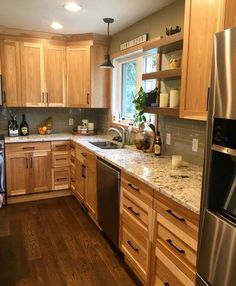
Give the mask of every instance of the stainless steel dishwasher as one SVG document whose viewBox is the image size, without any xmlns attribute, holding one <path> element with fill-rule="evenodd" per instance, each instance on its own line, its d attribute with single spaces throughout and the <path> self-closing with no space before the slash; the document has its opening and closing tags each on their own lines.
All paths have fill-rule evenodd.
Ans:
<svg viewBox="0 0 236 286">
<path fill-rule="evenodd" d="M 119 246 L 119 213 L 120 191 L 120 170 L 112 165 L 103 160 L 98 158 L 97 161 L 97 189 L 98 211 L 98 220 L 99 224 L 106 236 L 110 239 L 113 244 L 117 247 Z"/>
</svg>

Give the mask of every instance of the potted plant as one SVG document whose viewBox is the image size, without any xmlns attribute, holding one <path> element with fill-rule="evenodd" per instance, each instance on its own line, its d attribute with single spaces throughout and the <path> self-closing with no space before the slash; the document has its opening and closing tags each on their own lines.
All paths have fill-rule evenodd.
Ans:
<svg viewBox="0 0 236 286">
<path fill-rule="evenodd" d="M 148 99 L 148 95 L 141 86 L 139 91 L 132 102 L 133 103 L 135 107 L 134 122 L 138 124 L 139 131 L 136 133 L 135 144 L 138 149 L 144 149 L 149 151 L 147 152 L 152 152 L 154 151 L 154 147 L 156 135 L 156 131 L 155 126 L 151 123 L 148 124 L 149 128 L 153 131 L 153 142 L 151 145 L 146 138 L 144 128 L 145 128 L 145 124 L 147 121 L 145 114 L 144 116 L 145 110 L 146 105 L 147 106 Z M 156 92 L 157 95 L 157 88 L 152 92 Z"/>
</svg>

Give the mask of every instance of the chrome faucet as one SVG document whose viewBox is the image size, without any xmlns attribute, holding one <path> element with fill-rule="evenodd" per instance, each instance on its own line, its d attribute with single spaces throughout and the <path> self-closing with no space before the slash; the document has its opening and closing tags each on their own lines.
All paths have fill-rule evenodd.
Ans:
<svg viewBox="0 0 236 286">
<path fill-rule="evenodd" d="M 113 131 L 117 133 L 120 137 L 122 141 L 122 146 L 124 146 L 126 142 L 126 138 L 125 134 L 126 136 L 126 131 L 124 127 L 120 126 L 118 126 L 118 128 L 114 127 L 109 128 L 108 131 L 108 132 Z M 119 128 L 121 129 L 121 131 L 118 129 Z"/>
</svg>

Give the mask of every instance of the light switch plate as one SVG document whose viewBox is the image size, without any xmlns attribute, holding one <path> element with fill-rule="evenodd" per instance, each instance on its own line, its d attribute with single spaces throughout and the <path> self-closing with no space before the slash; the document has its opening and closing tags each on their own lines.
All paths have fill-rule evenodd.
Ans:
<svg viewBox="0 0 236 286">
<path fill-rule="evenodd" d="M 69 118 L 69 126 L 73 126 L 74 124 L 74 119 L 73 118 Z"/>
<path fill-rule="evenodd" d="M 167 145 L 171 145 L 171 134 L 170 133 L 166 133 L 166 143 Z"/>
<path fill-rule="evenodd" d="M 198 152 L 198 139 L 194 138 L 193 137 L 192 146 L 192 151 L 194 152 Z"/>
</svg>

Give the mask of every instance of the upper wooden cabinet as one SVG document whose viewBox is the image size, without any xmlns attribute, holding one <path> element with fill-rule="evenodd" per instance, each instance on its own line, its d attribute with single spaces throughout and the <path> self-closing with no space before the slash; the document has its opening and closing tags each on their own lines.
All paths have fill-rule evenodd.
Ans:
<svg viewBox="0 0 236 286">
<path fill-rule="evenodd" d="M 67 47 L 67 81 L 68 107 L 89 107 L 90 103 L 90 46 L 80 46 L 76 47 Z"/>
<path fill-rule="evenodd" d="M 21 67 L 22 89 L 22 97 L 24 106 L 34 106 L 39 107 L 46 106 L 45 95 L 44 69 L 44 52 L 42 43 L 29 43 L 24 42 L 20 44 L 21 46 Z"/>
<path fill-rule="evenodd" d="M 204 0 L 206 1 L 193 0 L 185 1 L 184 45 L 183 46 L 182 73 L 180 109 L 180 117 L 194 119 L 206 120 L 207 112 L 207 106 L 208 90 L 210 83 L 211 70 L 213 46 L 214 33 L 235 25 L 235 21 L 236 9 L 232 10 L 236 5 L 234 0 Z"/>
<path fill-rule="evenodd" d="M 45 52 L 45 88 L 47 105 L 51 107 L 66 107 L 66 80 L 65 67 L 66 69 L 65 60 L 65 47 L 63 46 L 50 45 L 46 45 L 44 50 Z"/>
<path fill-rule="evenodd" d="M 109 72 L 106 70 L 100 69 L 99 66 L 104 60 L 104 55 L 105 51 L 103 46 L 95 45 L 79 45 L 75 46 L 71 46 L 67 47 L 67 87 L 68 107 L 83 107 L 100 108 L 104 108 L 108 107 L 109 91 Z"/>
<path fill-rule="evenodd" d="M 21 89 L 20 66 L 20 49 L 18 41 L 8 40 L 3 40 L 1 43 L 1 57 L 3 81 L 2 80 L 3 88 L 3 103 L 8 106 L 20 106 L 22 102 L 21 101 Z"/>
</svg>

